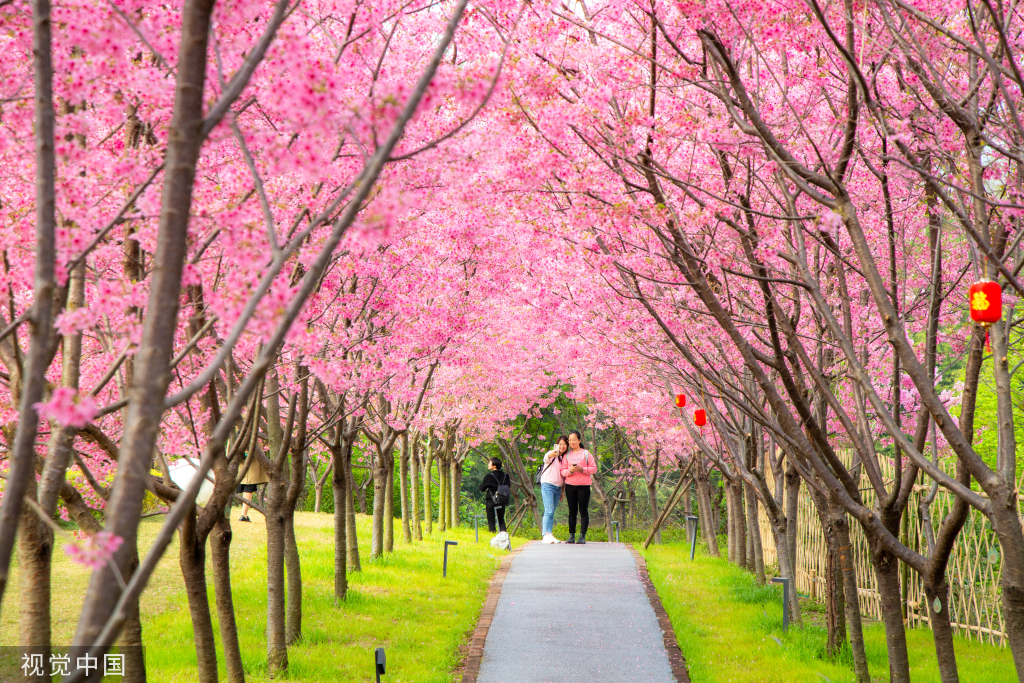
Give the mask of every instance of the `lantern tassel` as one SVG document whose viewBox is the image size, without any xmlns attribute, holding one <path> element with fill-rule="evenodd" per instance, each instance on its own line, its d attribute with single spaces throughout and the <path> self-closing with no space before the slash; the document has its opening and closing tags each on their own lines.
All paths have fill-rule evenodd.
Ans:
<svg viewBox="0 0 1024 683">
<path fill-rule="evenodd" d="M 991 353 L 991 349 L 989 335 L 989 328 L 987 325 L 985 328 L 985 347 L 987 352 Z"/>
</svg>

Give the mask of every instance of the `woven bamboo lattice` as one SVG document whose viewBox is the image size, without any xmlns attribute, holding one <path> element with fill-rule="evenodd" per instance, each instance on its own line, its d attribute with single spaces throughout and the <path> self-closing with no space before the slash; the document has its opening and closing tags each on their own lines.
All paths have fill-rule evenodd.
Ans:
<svg viewBox="0 0 1024 683">
<path fill-rule="evenodd" d="M 971 639 L 1006 646 L 1006 638 L 1000 595 L 1002 551 L 988 519 L 972 507 L 967 521 L 955 543 L 947 568 L 947 580 L 950 586 L 951 621 L 955 631 Z M 825 587 L 826 542 L 819 518 L 804 483 L 800 489 L 797 525 L 796 589 L 819 600 Z M 875 574 L 872 570 L 867 542 L 859 524 L 850 518 L 850 528 L 862 615 L 881 619 L 881 610 Z M 903 543 L 927 556 L 927 545 L 919 503 L 927 496 L 929 487 L 923 484 L 915 486 L 908 505 Z M 930 626 L 923 583 L 915 572 L 909 569 L 901 574 L 907 578 L 907 620 L 910 626 Z M 763 508 L 759 506 L 759 523 L 765 563 L 777 565 L 778 560 L 773 535 Z M 936 530 L 952 504 L 955 496 L 941 488 L 931 506 L 932 525 Z M 860 487 L 865 505 L 874 506 L 876 497 L 866 477 L 862 475 Z M 769 490 L 775 491 L 773 473 L 766 467 Z M 848 462 L 852 454 L 846 450 L 839 455 Z"/>
</svg>

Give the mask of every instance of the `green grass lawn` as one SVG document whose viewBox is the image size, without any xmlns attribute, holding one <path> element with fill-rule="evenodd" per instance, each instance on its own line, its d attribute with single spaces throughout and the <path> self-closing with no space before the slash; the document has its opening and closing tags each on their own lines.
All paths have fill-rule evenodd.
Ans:
<svg viewBox="0 0 1024 683">
<path fill-rule="evenodd" d="M 822 627 L 809 626 L 782 634 L 781 587 L 757 585 L 754 577 L 723 560 L 698 553 L 692 564 L 689 560 L 688 547 L 674 543 L 643 550 L 651 578 L 671 620 L 694 683 L 848 683 L 854 679 L 848 651 L 835 662 L 825 656 L 826 633 Z M 1009 650 L 957 638 L 955 648 L 962 683 L 1008 683 L 1018 681 Z M 912 679 L 917 683 L 940 682 L 931 633 L 927 628 L 907 630 Z M 889 681 L 884 629 L 880 623 L 865 628 L 866 648 L 873 681 Z"/>
<path fill-rule="evenodd" d="M 301 556 L 304 588 L 302 641 L 289 648 L 289 677 L 281 680 L 309 682 L 373 681 L 373 648 L 384 646 L 387 652 L 387 683 L 450 683 L 461 662 L 463 647 L 476 624 L 490 579 L 505 553 L 492 549 L 485 529 L 477 545 L 472 529 L 456 529 L 409 545 L 402 541 L 400 523 L 394 553 L 369 562 L 370 519 L 359 515 L 359 534 L 363 571 L 350 574 L 349 600 L 339 608 L 333 605 L 333 534 L 331 514 L 296 513 L 296 532 Z M 194 681 L 196 663 L 190 617 L 177 560 L 177 544 L 169 548 L 141 603 L 149 680 L 163 683 Z M 266 681 L 266 569 L 265 528 L 253 513 L 254 524 L 233 522 L 232 565 L 233 596 L 247 681 Z M 58 551 L 54 565 L 54 643 L 70 643 L 89 573 Z M 6 591 L 0 626 L 0 645 L 17 644 L 17 591 Z M 441 577 L 444 539 L 460 543 L 449 550 L 448 578 Z M 148 548 L 158 528 L 156 522 L 143 524 L 141 545 Z M 212 579 L 208 578 L 211 610 L 216 618 Z M 513 539 L 514 547 L 526 539 Z M 219 656 L 223 676 L 223 657 Z"/>
</svg>

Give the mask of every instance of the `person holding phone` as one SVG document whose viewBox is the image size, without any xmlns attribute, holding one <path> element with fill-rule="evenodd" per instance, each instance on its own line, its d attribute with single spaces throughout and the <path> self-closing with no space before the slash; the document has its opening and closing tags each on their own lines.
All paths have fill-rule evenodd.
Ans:
<svg viewBox="0 0 1024 683">
<path fill-rule="evenodd" d="M 586 544 L 585 538 L 589 523 L 589 503 L 591 492 L 592 475 L 596 474 L 597 470 L 596 462 L 593 456 L 585 447 L 579 431 L 571 431 L 568 437 L 569 449 L 562 459 L 561 473 L 565 483 L 565 493 L 569 514 L 569 544 L 577 543 L 575 536 L 577 515 L 578 512 L 581 522 L 581 533 L 578 544 Z"/>
<path fill-rule="evenodd" d="M 559 437 L 554 447 L 545 454 L 540 475 L 541 491 L 544 508 L 544 514 L 542 520 L 543 543 L 550 544 L 560 543 L 553 535 L 554 514 L 561 497 L 564 480 L 561 471 L 562 462 L 569 447 L 568 438 L 564 435 Z"/>
</svg>

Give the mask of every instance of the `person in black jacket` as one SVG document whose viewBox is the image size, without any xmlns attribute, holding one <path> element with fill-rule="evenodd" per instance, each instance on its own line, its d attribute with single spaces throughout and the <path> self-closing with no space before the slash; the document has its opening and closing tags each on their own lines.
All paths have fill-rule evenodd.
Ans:
<svg viewBox="0 0 1024 683">
<path fill-rule="evenodd" d="M 489 473 L 483 477 L 479 488 L 484 494 L 489 532 L 496 533 L 496 519 L 498 531 L 506 532 L 505 515 L 505 507 L 495 507 L 493 496 L 500 484 L 511 486 L 511 478 L 502 469 L 503 464 L 500 458 L 493 457 L 488 464 Z"/>
</svg>

